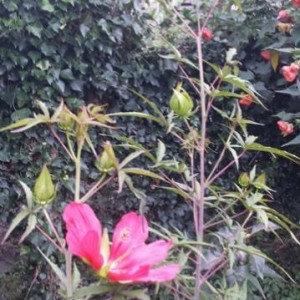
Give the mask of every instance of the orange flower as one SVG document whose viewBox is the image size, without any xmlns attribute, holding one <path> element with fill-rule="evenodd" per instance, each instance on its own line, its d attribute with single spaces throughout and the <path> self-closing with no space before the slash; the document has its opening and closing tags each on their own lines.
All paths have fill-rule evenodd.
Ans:
<svg viewBox="0 0 300 300">
<path fill-rule="evenodd" d="M 284 77 L 288 82 L 292 82 L 297 78 L 299 71 L 299 66 L 297 64 L 293 63 L 289 66 L 286 66 L 282 67 L 282 73 Z"/>
<path fill-rule="evenodd" d="M 281 120 L 277 122 L 278 127 L 281 132 L 283 136 L 286 136 L 293 133 L 294 129 L 293 125 L 287 122 L 283 121 L 282 122 Z"/>
<path fill-rule="evenodd" d="M 207 28 L 204 28 L 201 33 L 202 35 L 203 40 L 209 41 L 212 40 L 213 36 L 213 35 L 212 31 Z"/>
<path fill-rule="evenodd" d="M 252 96 L 251 96 L 247 94 L 248 95 L 243 96 L 239 101 L 240 105 L 248 107 L 249 106 L 252 104 L 253 100 Z"/>
<path fill-rule="evenodd" d="M 261 57 L 265 59 L 266 60 L 270 60 L 271 59 L 271 55 L 270 51 L 269 51 L 264 50 L 260 52 Z"/>
<path fill-rule="evenodd" d="M 300 0 L 292 0 L 292 6 L 296 8 L 300 8 Z"/>
</svg>

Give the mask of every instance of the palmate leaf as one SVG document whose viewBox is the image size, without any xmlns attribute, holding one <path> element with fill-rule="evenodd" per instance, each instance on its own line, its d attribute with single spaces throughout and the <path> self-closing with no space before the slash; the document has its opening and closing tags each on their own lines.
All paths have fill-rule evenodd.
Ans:
<svg viewBox="0 0 300 300">
<path fill-rule="evenodd" d="M 33 207 L 33 195 L 31 190 L 24 182 L 20 181 L 19 182 L 23 188 L 26 196 L 27 205 L 29 209 L 32 209 Z"/>
<path fill-rule="evenodd" d="M 155 173 L 144 169 L 138 168 L 124 168 L 121 170 L 127 174 L 132 174 L 146 176 L 151 177 L 156 179 L 165 180 L 161 176 Z"/>
<path fill-rule="evenodd" d="M 5 242 L 12 232 L 26 217 L 30 215 L 31 211 L 30 209 L 26 208 L 25 209 L 18 213 L 10 225 L 8 230 L 5 235 L 1 243 L 2 245 Z"/>
<path fill-rule="evenodd" d="M 120 113 L 115 113 L 107 114 L 107 116 L 111 116 L 112 117 L 116 116 L 123 117 L 135 117 L 144 118 L 149 120 L 154 121 L 158 123 L 163 126 L 164 124 L 163 120 L 150 114 L 143 113 L 137 112 L 118 112 Z"/>
<path fill-rule="evenodd" d="M 80 299 L 85 299 L 85 297 L 89 297 L 104 294 L 110 292 L 114 290 L 115 290 L 115 286 L 106 284 L 99 283 L 102 285 L 96 284 L 92 284 L 88 286 L 77 289 L 74 293 L 72 298 L 70 298 L 70 300 L 73 299 L 75 300 Z"/>
<path fill-rule="evenodd" d="M 124 167 L 130 162 L 145 152 L 142 150 L 138 151 L 136 151 L 128 155 L 119 165 L 119 169 L 122 169 Z"/>
<path fill-rule="evenodd" d="M 50 266 L 56 275 L 58 277 L 63 288 L 66 289 L 67 285 L 67 280 L 66 276 L 62 270 L 47 257 L 40 249 L 40 248 L 37 247 L 37 249 L 47 262 Z"/>
<path fill-rule="evenodd" d="M 159 115 L 162 120 L 164 120 L 165 119 L 163 114 L 161 112 L 157 105 L 152 101 L 151 101 L 147 98 L 141 94 L 131 89 L 129 89 L 131 92 L 140 98 L 148 105 L 152 108 L 154 112 L 155 112 Z"/>
<path fill-rule="evenodd" d="M 19 241 L 19 244 L 23 242 L 28 235 L 35 229 L 37 223 L 37 219 L 36 215 L 32 214 L 30 214 L 28 219 L 27 226 L 25 231 L 22 235 Z"/>
<path fill-rule="evenodd" d="M 254 143 L 246 145 L 244 147 L 245 150 L 252 150 L 270 153 L 271 154 L 280 156 L 288 159 L 298 164 L 300 164 L 300 158 L 297 156 L 293 154 L 286 151 L 275 148 L 262 145 L 258 143 Z"/>
<path fill-rule="evenodd" d="M 18 121 L 1 129 L 0 128 L 0 132 L 6 131 L 8 130 L 12 130 L 12 132 L 16 132 L 15 133 L 24 131 L 30 128 L 42 123 L 46 123 L 50 121 L 51 120 L 43 115 L 38 115 L 34 117 L 36 118 L 26 118 Z"/>
<path fill-rule="evenodd" d="M 291 281 L 295 283 L 295 282 L 293 279 L 285 269 L 283 268 L 269 257 L 258 249 L 252 246 L 242 245 L 235 245 L 231 244 L 230 247 L 239 250 L 241 250 L 248 253 L 248 254 L 258 256 L 264 259 L 273 265 L 288 277 Z"/>
</svg>

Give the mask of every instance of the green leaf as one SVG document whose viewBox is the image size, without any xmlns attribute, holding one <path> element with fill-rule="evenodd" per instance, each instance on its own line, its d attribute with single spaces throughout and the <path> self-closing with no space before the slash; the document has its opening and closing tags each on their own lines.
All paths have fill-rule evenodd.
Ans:
<svg viewBox="0 0 300 300">
<path fill-rule="evenodd" d="M 87 25 L 83 24 L 81 24 L 79 30 L 80 28 L 81 35 L 84 37 L 86 37 L 87 33 L 91 30 L 90 29 Z"/>
<path fill-rule="evenodd" d="M 115 287 L 111 285 L 106 285 L 102 283 L 100 284 L 102 285 L 96 284 L 92 284 L 86 287 L 81 288 L 76 290 L 74 293 L 72 298 L 70 298 L 76 300 L 78 299 L 82 299 L 88 297 L 104 294 L 111 291 L 115 290 Z"/>
<path fill-rule="evenodd" d="M 254 180 L 252 184 L 258 189 L 265 189 L 266 185 L 266 177 L 265 173 L 260 174 L 255 180 Z"/>
<path fill-rule="evenodd" d="M 158 147 L 156 153 L 156 159 L 157 163 L 161 162 L 164 156 L 165 156 L 166 148 L 165 144 L 160 140 L 158 140 Z"/>
<path fill-rule="evenodd" d="M 30 214 L 28 220 L 27 226 L 25 231 L 22 235 L 19 241 L 19 244 L 23 242 L 26 237 L 35 229 L 37 223 L 37 219 L 36 215 L 32 214 Z"/>
<path fill-rule="evenodd" d="M 56 83 L 57 86 L 62 93 L 64 93 L 65 89 L 65 83 L 61 80 L 57 80 Z"/>
<path fill-rule="evenodd" d="M 160 118 L 166 122 L 165 119 L 164 115 L 163 115 L 158 107 L 155 103 L 151 101 L 147 98 L 141 94 L 131 89 L 129 89 L 131 92 L 140 98 L 154 110 L 154 112 L 156 112 L 160 117 Z"/>
<path fill-rule="evenodd" d="M 128 117 L 136 117 L 143 118 L 154 121 L 160 124 L 160 125 L 164 125 L 164 122 L 159 118 L 149 114 L 136 112 L 118 112 L 116 113 L 106 114 L 111 117 L 111 116 Z"/>
<path fill-rule="evenodd" d="M 73 264 L 73 270 L 72 281 L 73 285 L 72 283 L 73 291 L 75 291 L 76 290 L 81 280 L 81 275 L 79 271 L 75 262 Z"/>
<path fill-rule="evenodd" d="M 17 214 L 10 225 L 8 230 L 5 235 L 1 243 L 2 244 L 4 243 L 15 228 L 29 215 L 30 215 L 31 211 L 27 208 Z"/>
<path fill-rule="evenodd" d="M 48 0 L 42 0 L 41 5 L 40 3 L 40 8 L 45 11 L 52 12 L 54 11 L 54 8 L 52 4 L 50 4 Z"/>
<path fill-rule="evenodd" d="M 282 145 L 282 147 L 293 145 L 297 145 L 300 144 L 300 135 L 296 136 L 295 138 L 288 142 Z"/>
<path fill-rule="evenodd" d="M 164 180 L 163 177 L 162 177 L 155 173 L 150 171 L 139 168 L 124 168 L 121 170 L 127 174 L 132 174 L 146 176 L 151 177 L 157 179 Z"/>
<path fill-rule="evenodd" d="M 71 69 L 65 69 L 60 72 L 60 77 L 63 79 L 69 80 L 73 80 L 74 78 L 74 76 Z"/>
<path fill-rule="evenodd" d="M 28 32 L 32 33 L 34 35 L 39 38 L 41 38 L 41 33 L 43 29 L 43 26 L 39 26 L 36 24 L 31 24 L 33 25 L 28 25 L 26 28 Z"/>
<path fill-rule="evenodd" d="M 1 132 L 14 129 L 16 128 L 23 127 L 28 125 L 36 119 L 32 118 L 26 118 L 21 120 L 20 120 L 15 123 L 12 124 L 0 129 L 0 133 Z"/>
<path fill-rule="evenodd" d="M 286 158 L 298 164 L 300 164 L 300 158 L 297 156 L 286 151 L 281 150 L 276 148 L 265 146 L 262 145 L 258 143 L 252 143 L 254 144 L 249 144 L 244 146 L 244 149 L 247 150 L 253 150 L 258 151 L 267 152 L 271 154 L 281 156 Z"/>
<path fill-rule="evenodd" d="M 24 182 L 20 181 L 19 182 L 24 190 L 26 197 L 27 205 L 30 210 L 33 208 L 33 195 L 31 190 Z"/>
<path fill-rule="evenodd" d="M 119 168 L 121 169 L 126 166 L 129 162 L 133 160 L 145 152 L 142 150 L 139 151 L 136 151 L 130 154 L 119 164 Z"/>
<path fill-rule="evenodd" d="M 128 297 L 130 298 L 128 299 L 135 299 L 146 300 L 150 300 L 150 298 L 146 293 L 147 290 L 145 289 L 138 289 L 140 290 L 123 291 L 122 290 L 121 295 Z"/>
<path fill-rule="evenodd" d="M 55 264 L 41 251 L 39 247 L 37 247 L 38 250 L 50 266 L 59 279 L 61 284 L 64 289 L 66 289 L 67 284 L 67 280 L 66 276 L 62 270 Z"/>
<path fill-rule="evenodd" d="M 294 84 L 289 87 L 289 88 L 281 90 L 277 90 L 274 92 L 278 93 L 287 94 L 291 96 L 298 96 L 300 95 L 300 91 L 297 85 L 298 84 Z"/>
</svg>

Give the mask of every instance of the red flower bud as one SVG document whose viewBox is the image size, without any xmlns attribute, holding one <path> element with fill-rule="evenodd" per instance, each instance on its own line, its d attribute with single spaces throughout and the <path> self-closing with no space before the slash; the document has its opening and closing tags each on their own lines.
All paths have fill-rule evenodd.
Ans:
<svg viewBox="0 0 300 300">
<path fill-rule="evenodd" d="M 271 59 L 271 55 L 270 51 L 269 51 L 264 50 L 260 52 L 261 57 L 265 59 L 266 60 L 270 60 Z"/>
<path fill-rule="evenodd" d="M 283 136 L 286 136 L 293 133 L 294 129 L 293 125 L 287 122 L 283 121 L 278 121 L 277 123 L 278 127 L 281 132 Z"/>
<path fill-rule="evenodd" d="M 292 0 L 292 6 L 296 8 L 300 8 L 300 0 Z"/>
<path fill-rule="evenodd" d="M 202 39 L 208 41 L 209 41 L 213 39 L 213 35 L 212 31 L 207 28 L 205 28 L 201 31 Z"/>
<path fill-rule="evenodd" d="M 286 66 L 282 67 L 282 73 L 284 77 L 288 82 L 292 82 L 297 78 L 299 71 L 299 66 L 297 64 L 293 63 L 289 66 Z"/>
<path fill-rule="evenodd" d="M 248 95 L 246 95 L 242 97 L 239 101 L 240 105 L 248 107 L 249 106 L 252 104 L 253 100 L 252 96 Z"/>
</svg>

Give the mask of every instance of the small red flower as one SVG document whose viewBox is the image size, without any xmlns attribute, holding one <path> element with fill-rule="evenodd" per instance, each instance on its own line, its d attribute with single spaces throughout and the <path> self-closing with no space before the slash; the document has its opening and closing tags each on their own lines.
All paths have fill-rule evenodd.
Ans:
<svg viewBox="0 0 300 300">
<path fill-rule="evenodd" d="M 292 0 L 292 6 L 296 8 L 300 8 L 300 0 Z"/>
<path fill-rule="evenodd" d="M 261 57 L 265 59 L 266 60 L 270 60 L 271 59 L 271 55 L 270 51 L 269 51 L 264 50 L 260 52 Z"/>
<path fill-rule="evenodd" d="M 253 100 L 252 96 L 248 95 L 246 95 L 242 97 L 239 101 L 240 105 L 248 107 L 249 106 L 252 104 Z"/>
<path fill-rule="evenodd" d="M 288 23 L 294 23 L 294 21 L 293 17 L 290 16 L 288 11 L 286 10 L 282 10 L 278 12 L 277 20 L 281 21 L 279 22 Z"/>
<path fill-rule="evenodd" d="M 278 127 L 281 132 L 283 136 L 286 136 L 293 133 L 294 129 L 293 125 L 287 122 L 283 121 L 282 122 L 281 120 L 277 122 Z"/>
<path fill-rule="evenodd" d="M 201 33 L 202 35 L 202 39 L 208 41 L 212 40 L 213 36 L 213 35 L 212 31 L 207 28 L 204 28 Z"/>
<path fill-rule="evenodd" d="M 293 63 L 289 66 L 286 66 L 282 67 L 282 73 L 284 77 L 288 82 L 292 82 L 297 78 L 299 71 L 299 66 L 297 64 Z"/>
</svg>

